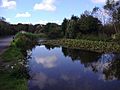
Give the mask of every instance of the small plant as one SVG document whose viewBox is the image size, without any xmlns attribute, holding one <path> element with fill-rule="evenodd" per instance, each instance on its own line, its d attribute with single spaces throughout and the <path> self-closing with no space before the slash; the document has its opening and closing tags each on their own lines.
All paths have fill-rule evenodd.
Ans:
<svg viewBox="0 0 120 90">
<path fill-rule="evenodd" d="M 114 41 L 120 44 L 120 33 L 117 33 L 113 35 L 112 36 L 113 41 Z"/>
</svg>

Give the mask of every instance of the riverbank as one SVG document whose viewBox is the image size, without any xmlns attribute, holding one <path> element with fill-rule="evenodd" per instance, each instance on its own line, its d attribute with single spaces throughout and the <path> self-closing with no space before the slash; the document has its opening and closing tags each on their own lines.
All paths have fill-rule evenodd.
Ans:
<svg viewBox="0 0 120 90">
<path fill-rule="evenodd" d="M 14 39 L 11 43 L 10 47 L 0 56 L 0 64 L 1 62 L 0 67 L 0 90 L 28 90 L 27 84 L 28 80 L 29 77 L 28 72 L 26 68 L 27 68 L 25 63 L 26 61 L 27 50 L 31 48 L 29 47 L 33 47 L 38 36 L 31 33 L 18 33 L 14 38 Z"/>
<path fill-rule="evenodd" d="M 87 50 L 97 52 L 120 52 L 120 45 L 114 42 L 110 42 L 98 41 L 85 40 L 79 39 L 59 39 L 57 40 L 47 40 L 42 43 L 44 44 L 51 45 L 55 45 L 69 48 L 78 49 Z"/>
</svg>

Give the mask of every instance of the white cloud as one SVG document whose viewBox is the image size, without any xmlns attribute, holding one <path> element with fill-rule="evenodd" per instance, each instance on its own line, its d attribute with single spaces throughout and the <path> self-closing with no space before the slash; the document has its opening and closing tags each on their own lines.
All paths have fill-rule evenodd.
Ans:
<svg viewBox="0 0 120 90">
<path fill-rule="evenodd" d="M 6 18 L 6 22 L 7 20 L 8 22 L 12 19 L 10 18 Z"/>
<path fill-rule="evenodd" d="M 18 13 L 16 14 L 16 18 L 21 17 L 31 17 L 31 14 L 28 12 L 24 12 L 26 13 Z"/>
<path fill-rule="evenodd" d="M 39 21 L 34 23 L 39 24 L 44 24 L 44 25 L 48 23 L 48 21 L 46 20 L 39 20 Z"/>
<path fill-rule="evenodd" d="M 92 0 L 93 3 L 105 3 L 107 1 L 105 0 Z"/>
<path fill-rule="evenodd" d="M 35 61 L 39 64 L 42 64 L 44 66 L 42 67 L 48 68 L 52 68 L 56 66 L 57 57 L 54 55 L 53 56 L 43 57 L 35 57 Z"/>
<path fill-rule="evenodd" d="M 9 9 L 12 9 L 16 7 L 16 1 L 11 0 L 13 1 L 9 0 L 11 1 L 7 0 L 2 0 L 2 2 L 1 7 Z"/>
<path fill-rule="evenodd" d="M 54 5 L 55 1 L 56 0 L 44 0 L 40 3 L 36 3 L 34 7 L 34 10 L 40 10 L 51 11 L 55 11 L 56 10 L 56 6 Z"/>
<path fill-rule="evenodd" d="M 105 3 L 107 1 L 105 0 L 92 0 L 93 3 Z M 114 0 L 117 1 L 119 0 Z"/>
<path fill-rule="evenodd" d="M 48 77 L 47 74 L 46 74 L 42 72 L 38 73 L 33 73 L 32 77 L 31 75 L 32 79 L 31 82 L 33 87 L 36 87 L 36 84 L 39 88 L 39 89 L 43 90 L 44 89 L 46 85 L 52 86 L 56 84 L 57 84 L 57 80 L 56 80 L 53 78 Z"/>
<path fill-rule="evenodd" d="M 48 23 L 56 23 L 60 25 L 61 25 L 62 21 L 56 20 L 57 21 L 52 20 L 50 21 L 44 20 L 40 20 L 32 24 L 44 24 L 44 25 Z"/>
</svg>

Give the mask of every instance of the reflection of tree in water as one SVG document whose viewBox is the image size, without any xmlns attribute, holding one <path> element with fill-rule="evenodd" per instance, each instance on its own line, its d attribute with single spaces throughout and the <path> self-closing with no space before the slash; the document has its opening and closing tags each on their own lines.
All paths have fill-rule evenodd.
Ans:
<svg viewBox="0 0 120 90">
<path fill-rule="evenodd" d="M 106 67 L 103 72 L 105 75 L 106 80 L 114 80 L 112 79 L 120 80 L 120 59 L 115 59 L 117 60 L 113 60 L 109 65 L 107 69 Z"/>
<path fill-rule="evenodd" d="M 83 63 L 85 67 L 91 70 L 96 73 L 102 74 L 102 76 L 105 76 L 101 79 L 108 80 L 116 80 L 114 79 L 119 80 L 120 78 L 120 58 L 117 58 L 118 55 L 116 55 L 112 53 L 107 53 L 100 55 L 102 54 L 86 51 L 74 49 L 62 48 L 62 53 L 63 51 L 64 56 L 68 56 L 71 57 L 71 58 L 73 61 L 78 60 L 80 60 L 82 65 Z"/>
<path fill-rule="evenodd" d="M 95 62 L 97 61 L 98 57 L 98 56 L 101 54 L 88 51 L 85 51 L 77 49 L 74 49 L 62 48 L 62 51 L 65 57 L 66 56 L 72 57 L 71 58 L 73 61 L 78 60 L 80 60 L 82 64 L 83 62 L 84 65 L 88 63 Z"/>
<path fill-rule="evenodd" d="M 31 41 L 27 43 L 28 44 L 24 46 L 21 50 L 23 55 L 26 57 L 28 56 L 28 52 L 27 51 L 29 51 L 29 52 L 32 51 L 33 47 L 34 49 L 37 44 L 38 46 L 38 42 L 36 41 L 32 41 L 31 39 Z"/>
<path fill-rule="evenodd" d="M 91 68 L 92 71 L 97 72 L 101 74 L 102 74 L 103 78 L 102 76 L 102 79 L 107 80 L 120 80 L 120 59 L 115 56 L 117 55 L 110 53 L 106 54 L 102 54 L 100 58 L 99 58 L 97 62 L 94 62 L 90 64 L 88 64 L 88 67 Z"/>
<path fill-rule="evenodd" d="M 57 47 L 58 47 L 60 46 L 50 45 L 45 45 L 45 48 L 49 50 L 53 49 Z"/>
<path fill-rule="evenodd" d="M 81 64 L 84 64 L 85 68 L 86 68 L 93 71 L 93 72 L 98 73 L 103 76 L 102 79 L 107 80 L 120 80 L 120 57 L 118 57 L 119 55 L 111 53 L 105 53 L 101 55 L 102 54 L 98 53 L 87 51 L 76 49 L 70 49 L 62 47 L 62 51 L 65 57 L 71 57 L 71 58 L 73 61 L 80 60 Z M 57 46 L 45 45 L 46 49 L 50 50 L 55 48 Z"/>
</svg>

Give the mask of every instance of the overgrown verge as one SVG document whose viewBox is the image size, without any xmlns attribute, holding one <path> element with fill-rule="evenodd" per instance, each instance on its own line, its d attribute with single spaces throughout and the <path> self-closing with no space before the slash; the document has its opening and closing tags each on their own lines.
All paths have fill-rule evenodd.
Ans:
<svg viewBox="0 0 120 90">
<path fill-rule="evenodd" d="M 27 53 L 26 51 L 32 48 L 32 46 L 36 44 L 36 41 L 39 36 L 31 33 L 18 33 L 14 38 L 14 39 L 11 43 L 11 45 L 8 50 L 7 50 L 0 56 L 2 61 L 1 60 L 0 71 L 0 90 L 25 90 L 29 89 L 27 87 L 27 80 L 29 77 L 28 72 L 26 68 L 27 65 L 25 64 L 26 62 Z"/>
<path fill-rule="evenodd" d="M 43 44 L 52 45 L 59 45 L 63 47 L 71 48 L 80 49 L 88 50 L 96 52 L 120 52 L 120 45 L 118 43 L 112 42 L 97 41 L 85 40 L 78 39 L 80 40 L 74 39 L 62 39 L 58 40 L 48 40 L 44 42 L 43 43 Z"/>
</svg>

